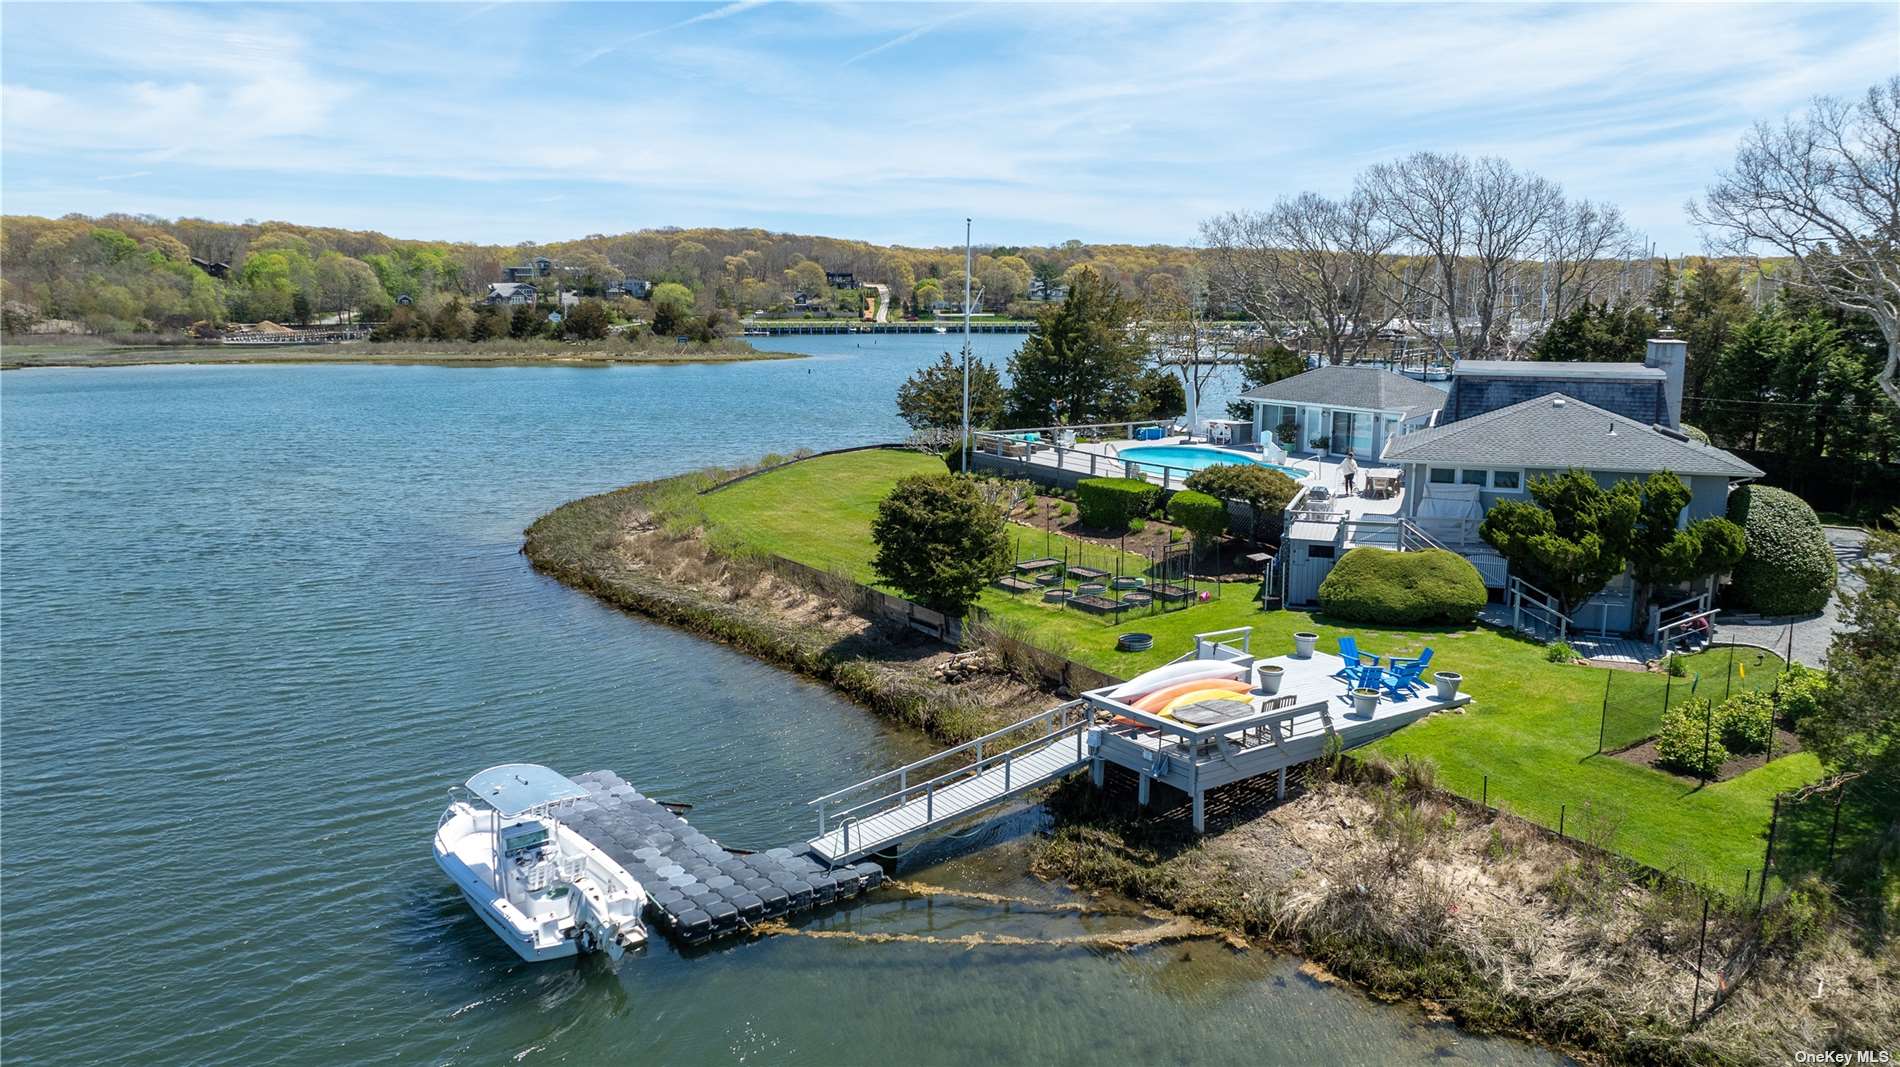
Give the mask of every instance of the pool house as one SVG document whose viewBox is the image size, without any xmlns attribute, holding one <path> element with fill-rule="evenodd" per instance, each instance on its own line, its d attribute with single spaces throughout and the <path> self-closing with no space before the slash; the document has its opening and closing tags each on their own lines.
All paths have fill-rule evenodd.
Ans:
<svg viewBox="0 0 1900 1067">
<path fill-rule="evenodd" d="M 1432 425 L 1446 400 L 1446 390 L 1380 368 L 1326 365 L 1242 393 L 1240 398 L 1253 407 L 1253 439 L 1276 442 L 1289 453 L 1342 458 L 1349 449 L 1362 465 L 1376 460 L 1391 439 Z"/>
</svg>

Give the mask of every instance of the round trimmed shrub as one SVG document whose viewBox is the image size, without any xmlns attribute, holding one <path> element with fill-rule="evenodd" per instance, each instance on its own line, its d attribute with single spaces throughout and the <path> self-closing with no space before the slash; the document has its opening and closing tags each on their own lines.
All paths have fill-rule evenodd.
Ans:
<svg viewBox="0 0 1900 1067">
<path fill-rule="evenodd" d="M 1679 426 L 1680 431 L 1693 440 L 1704 445 L 1711 445 L 1712 441 L 1706 432 L 1695 426 L 1686 423 Z"/>
<path fill-rule="evenodd" d="M 1656 740 L 1658 762 L 1666 767 L 1703 778 L 1713 777 L 1730 756 L 1720 736 L 1720 730 L 1711 720 L 1712 711 L 1708 701 L 1700 699 L 1683 700 L 1665 711 Z"/>
<path fill-rule="evenodd" d="M 1766 751 L 1773 726 L 1773 703 L 1768 695 L 1756 692 L 1743 692 L 1730 697 L 1715 710 L 1716 728 L 1726 749 L 1733 753 L 1753 753 Z"/>
<path fill-rule="evenodd" d="M 1837 563 L 1814 509 L 1790 492 L 1769 486 L 1745 485 L 1729 495 L 1728 517 L 1743 528 L 1747 548 L 1733 572 L 1733 594 L 1742 606 L 1765 615 L 1803 615 L 1821 611 L 1836 586 Z"/>
<path fill-rule="evenodd" d="M 1396 552 L 1374 547 L 1361 547 L 1350 550 L 1338 560 L 1318 590 L 1322 612 L 1344 620 L 1369 623 L 1404 625 L 1432 622 L 1459 625 L 1471 623 L 1487 600 L 1482 578 L 1469 561 L 1450 551 L 1435 548 L 1417 552 Z"/>
<path fill-rule="evenodd" d="M 1086 526 L 1098 529 L 1120 529 L 1126 527 L 1131 519 L 1147 515 L 1152 510 L 1160 488 L 1141 479 L 1119 478 L 1090 478 L 1078 482 L 1077 497 L 1081 522 Z"/>
<path fill-rule="evenodd" d="M 1210 543 L 1224 533 L 1228 524 L 1228 510 L 1223 501 L 1207 494 L 1188 490 L 1175 493 L 1167 505 L 1168 516 L 1176 523 L 1189 531 L 1197 545 Z"/>
</svg>

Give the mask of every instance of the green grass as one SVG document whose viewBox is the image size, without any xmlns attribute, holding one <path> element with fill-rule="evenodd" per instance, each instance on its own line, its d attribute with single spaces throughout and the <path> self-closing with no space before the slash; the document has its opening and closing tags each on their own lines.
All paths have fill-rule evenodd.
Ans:
<svg viewBox="0 0 1900 1067">
<path fill-rule="evenodd" d="M 1482 796 L 1536 822 L 1574 832 L 1593 816 L 1614 827 L 1613 847 L 1648 865 L 1680 873 L 1717 889 L 1740 892 L 1744 870 L 1758 868 L 1774 795 L 1820 777 L 1819 763 L 1807 753 L 1786 757 L 1730 781 L 1702 785 L 1596 752 L 1607 681 L 1617 708 L 1660 709 L 1666 687 L 1674 698 L 1689 680 L 1547 662 L 1543 645 L 1491 629 L 1401 628 L 1331 624 L 1323 617 L 1294 611 L 1260 611 L 1257 582 L 1224 585 L 1220 600 L 1115 624 L 991 588 L 979 603 L 1008 629 L 1051 650 L 1121 678 L 1178 657 L 1195 633 L 1251 625 L 1253 652 L 1271 656 L 1291 651 L 1294 631 L 1315 631 L 1329 650 L 1342 634 L 1355 634 L 1365 651 L 1403 656 L 1433 646 L 1437 665 L 1460 672 L 1475 702 L 1466 714 L 1434 716 L 1376 744 L 1374 751 L 1428 757 L 1438 764 L 1441 785 L 1474 799 Z M 699 506 L 720 543 L 752 547 L 872 582 L 869 525 L 878 502 L 898 476 L 944 469 L 933 456 L 872 450 L 810 460 L 699 498 Z M 1778 659 L 1737 651 L 1749 674 L 1732 676 L 1728 649 L 1686 657 L 1685 666 L 1702 679 L 1699 695 L 1720 697 L 1725 678 L 1731 688 L 1764 686 L 1780 668 Z M 1117 636 L 1131 629 L 1154 634 L 1154 648 L 1141 654 L 1115 651 Z M 1043 555 L 1043 533 L 1023 529 L 1021 555 Z M 1047 542 L 1051 555 L 1081 551 L 1078 542 L 1052 535 Z M 1089 544 L 1090 563 L 1101 567 L 1114 550 Z M 1130 556 L 1127 569 L 1137 570 L 1146 560 Z"/>
</svg>

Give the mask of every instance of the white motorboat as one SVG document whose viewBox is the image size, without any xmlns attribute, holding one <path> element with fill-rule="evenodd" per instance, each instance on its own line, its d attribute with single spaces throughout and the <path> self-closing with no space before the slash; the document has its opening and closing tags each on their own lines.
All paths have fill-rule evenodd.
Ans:
<svg viewBox="0 0 1900 1067">
<path fill-rule="evenodd" d="M 433 842 L 436 859 L 483 921 L 525 960 L 535 962 L 602 950 L 615 959 L 647 939 L 641 916 L 648 899 L 644 888 L 629 872 L 561 821 L 575 803 L 589 796 L 583 787 L 545 766 L 509 763 L 484 770 L 451 792 L 451 803 L 439 821 Z"/>
</svg>

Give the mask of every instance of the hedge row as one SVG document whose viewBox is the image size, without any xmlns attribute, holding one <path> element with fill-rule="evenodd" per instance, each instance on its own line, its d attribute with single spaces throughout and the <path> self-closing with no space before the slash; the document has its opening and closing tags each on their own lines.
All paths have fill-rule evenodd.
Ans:
<svg viewBox="0 0 1900 1067">
<path fill-rule="evenodd" d="M 1153 508 L 1160 492 L 1159 487 L 1144 480 L 1125 478 L 1089 478 L 1079 482 L 1077 488 L 1078 509 L 1082 525 L 1096 529 L 1111 530 L 1125 528 L 1131 519 L 1147 516 Z"/>
</svg>

